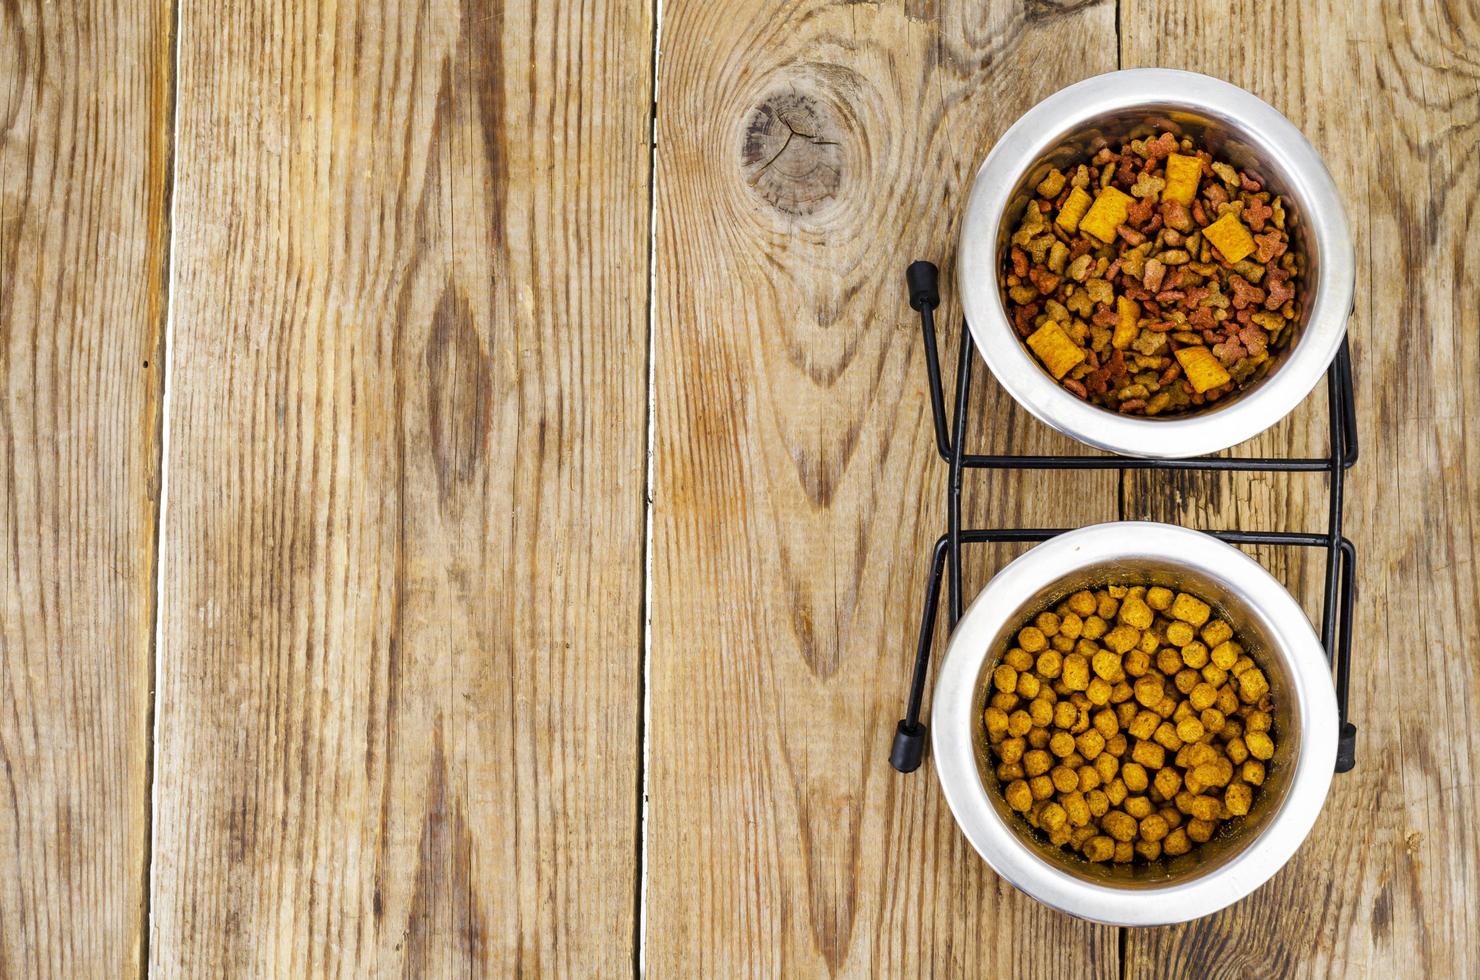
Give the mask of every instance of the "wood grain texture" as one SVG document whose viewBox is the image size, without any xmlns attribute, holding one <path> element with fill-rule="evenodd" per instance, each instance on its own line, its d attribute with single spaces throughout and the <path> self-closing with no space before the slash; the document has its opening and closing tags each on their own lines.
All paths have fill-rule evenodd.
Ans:
<svg viewBox="0 0 1480 980">
<path fill-rule="evenodd" d="M 612 975 L 632 968 L 640 686 L 651 25 L 645 4 L 406 4 L 368 1 L 337 4 L 241 2 L 182 6 L 175 306 L 163 568 L 151 960 L 157 975 Z"/>
<path fill-rule="evenodd" d="M 659 88 L 655 311 L 655 443 L 646 963 L 653 976 L 979 975 L 1112 976 L 1118 972 L 1117 932 L 1070 920 L 1025 898 L 992 875 L 957 831 L 929 770 L 903 777 L 888 767 L 887 749 L 903 703 L 930 543 L 944 529 L 945 467 L 935 459 L 917 320 L 904 301 L 903 267 L 917 256 L 939 262 L 948 304 L 941 317 L 945 361 L 953 364 L 959 321 L 952 286 L 959 211 L 975 169 L 1000 131 L 1038 99 L 1083 76 L 1116 67 L 1112 4 L 742 2 L 719 4 L 673 0 L 664 4 Z M 1057 479 L 972 475 L 977 520 L 1027 524 L 1112 519 L 1117 511 L 1115 475 Z M 1016 410 L 979 365 L 972 446 L 1044 451 L 1067 446 Z M 974 556 L 967 592 L 980 587 L 995 556 Z"/>
<path fill-rule="evenodd" d="M 1223 913 L 1184 927 L 1129 932 L 1127 976 L 1465 976 L 1480 963 L 1480 917 L 1473 901 L 1480 847 L 1476 762 L 1480 738 L 1469 721 L 1480 708 L 1480 660 L 1473 642 L 1480 605 L 1474 562 L 1480 503 L 1480 463 L 1475 435 L 1480 409 L 1473 373 L 1480 358 L 1474 312 L 1480 305 L 1475 212 L 1479 201 L 1480 9 L 1473 4 L 1236 3 L 1214 6 L 1127 1 L 1122 14 L 1124 64 L 1190 68 L 1220 75 L 1268 99 L 1300 125 L 1325 158 L 1346 201 L 1357 240 L 1358 287 L 1352 328 L 1362 456 L 1348 483 L 1347 529 L 1359 552 L 1351 717 L 1360 728 L 1357 770 L 1337 777 L 1322 817 L 1297 857 L 1263 889 Z M 1128 481 L 1128 511 L 1206 526 L 1324 526 L 1326 488 L 1320 479 L 1197 477 L 1167 494 L 1152 481 Z M 1240 453 L 1324 450 L 1324 386 L 1289 423 Z M 1288 561 L 1270 554 L 1266 561 L 1317 611 L 1323 560 Z"/>
<path fill-rule="evenodd" d="M 22 3 L 0 4 L 0 976 L 126 976 L 141 968 L 148 827 L 149 699 L 159 462 L 160 344 L 167 249 L 166 203 L 170 159 L 171 23 L 168 4 Z"/>
</svg>

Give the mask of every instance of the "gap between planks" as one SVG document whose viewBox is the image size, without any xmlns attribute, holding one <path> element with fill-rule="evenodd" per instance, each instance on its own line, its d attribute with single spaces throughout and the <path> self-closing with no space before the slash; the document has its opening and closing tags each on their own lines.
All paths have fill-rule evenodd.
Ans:
<svg viewBox="0 0 1480 980">
<path fill-rule="evenodd" d="M 170 433 L 177 263 L 177 252 L 174 241 L 178 203 L 175 191 L 178 185 L 181 35 L 181 3 L 177 0 L 171 5 L 170 27 L 169 156 L 164 194 L 165 224 L 165 291 L 164 320 L 156 356 L 160 366 L 161 392 L 157 432 L 159 485 L 155 512 L 153 601 L 147 729 L 149 734 L 146 768 L 146 802 L 142 902 L 139 947 L 139 975 L 147 977 L 152 974 L 152 928 L 155 843 L 154 836 L 157 823 L 156 774 L 160 769 L 158 729 L 159 723 L 158 693 L 161 670 L 163 618 L 162 586 L 165 567 L 164 532 L 169 500 Z"/>
<path fill-rule="evenodd" d="M 642 681 L 638 723 L 637 825 L 633 939 L 633 975 L 640 980 L 646 973 L 647 895 L 648 768 L 651 702 L 649 677 L 651 662 L 653 574 L 653 523 L 654 452 L 656 433 L 656 254 L 657 196 L 656 151 L 658 132 L 659 68 L 663 5 L 661 0 L 653 0 L 650 56 L 649 183 L 649 249 L 648 260 L 645 466 L 642 496 L 644 527 L 642 565 L 644 575 L 642 606 L 640 612 L 640 674 Z"/>
</svg>

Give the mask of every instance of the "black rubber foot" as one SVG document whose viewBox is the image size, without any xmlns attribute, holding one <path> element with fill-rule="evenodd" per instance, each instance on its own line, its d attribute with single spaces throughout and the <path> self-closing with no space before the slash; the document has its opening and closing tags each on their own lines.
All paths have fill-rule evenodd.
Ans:
<svg viewBox="0 0 1480 980">
<path fill-rule="evenodd" d="M 1353 724 L 1347 723 L 1342 726 L 1340 731 L 1335 769 L 1336 773 L 1344 773 L 1353 769 L 1355 765 L 1355 758 L 1357 729 Z"/>
<path fill-rule="evenodd" d="M 926 744 L 927 727 L 919 722 L 912 726 L 902 719 L 898 724 L 890 756 L 890 763 L 898 772 L 907 773 L 917 770 L 921 764 Z"/>
<path fill-rule="evenodd" d="M 940 300 L 938 285 L 938 269 L 934 264 L 927 261 L 917 261 L 909 265 L 906 272 L 907 285 L 909 290 L 911 308 L 918 311 L 927 306 L 933 309 L 939 306 Z"/>
</svg>

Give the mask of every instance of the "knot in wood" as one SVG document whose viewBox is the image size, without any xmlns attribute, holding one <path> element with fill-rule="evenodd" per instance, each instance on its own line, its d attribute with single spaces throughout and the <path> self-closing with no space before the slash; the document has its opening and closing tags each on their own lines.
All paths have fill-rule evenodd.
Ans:
<svg viewBox="0 0 1480 980">
<path fill-rule="evenodd" d="M 748 184 L 765 202 L 790 215 L 812 215 L 837 196 L 843 173 L 843 130 L 833 110 L 821 99 L 792 89 L 765 97 L 752 110 L 745 128 L 742 150 L 742 170 Z"/>
</svg>

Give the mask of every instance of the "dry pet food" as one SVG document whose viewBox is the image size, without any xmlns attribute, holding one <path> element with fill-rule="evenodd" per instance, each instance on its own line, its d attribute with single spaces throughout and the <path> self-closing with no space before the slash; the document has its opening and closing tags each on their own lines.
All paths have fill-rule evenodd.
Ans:
<svg viewBox="0 0 1480 980">
<path fill-rule="evenodd" d="M 1001 790 L 1010 808 L 1051 842 L 1095 862 L 1129 863 L 1185 854 L 1213 837 L 1222 823 L 1249 813 L 1275 750 L 1270 687 L 1263 670 L 1244 652 L 1233 627 L 1200 598 L 1158 586 L 1113 585 L 1094 591 L 1079 591 L 1025 623 L 991 675 L 991 695 L 984 713 L 985 732 Z"/>
<path fill-rule="evenodd" d="M 1291 246 L 1284 203 L 1253 176 L 1217 159 L 1188 139 L 1164 133 L 1152 139 L 1132 140 L 1116 150 L 1106 147 L 1069 172 L 1052 169 L 1037 186 L 1004 258 L 1003 276 L 1008 314 L 1017 332 L 1046 371 L 1074 395 L 1104 408 L 1135 415 L 1162 416 L 1197 410 L 1257 380 L 1269 371 L 1274 355 L 1289 344 L 1300 310 L 1297 288 L 1303 261 Z"/>
</svg>

